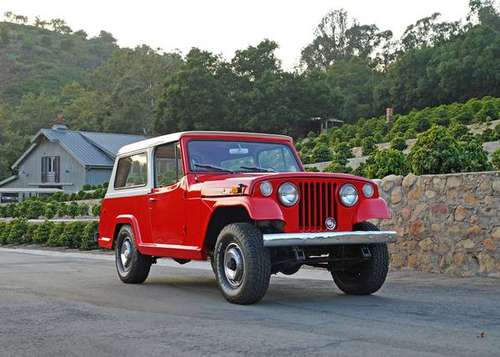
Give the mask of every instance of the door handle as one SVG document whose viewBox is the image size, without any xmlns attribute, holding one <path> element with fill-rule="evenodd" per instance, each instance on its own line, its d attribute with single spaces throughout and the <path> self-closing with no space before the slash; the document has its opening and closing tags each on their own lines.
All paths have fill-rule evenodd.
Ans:
<svg viewBox="0 0 500 357">
<path fill-rule="evenodd" d="M 154 203 L 158 201 L 158 199 L 156 198 L 150 198 L 148 199 L 150 203 Z"/>
</svg>

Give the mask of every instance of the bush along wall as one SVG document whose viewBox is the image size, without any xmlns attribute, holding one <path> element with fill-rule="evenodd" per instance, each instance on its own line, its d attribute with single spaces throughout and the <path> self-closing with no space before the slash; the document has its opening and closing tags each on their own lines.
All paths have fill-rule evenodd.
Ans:
<svg viewBox="0 0 500 357">
<path fill-rule="evenodd" d="M 0 245 L 13 244 L 36 244 L 45 245 L 53 247 L 65 247 L 86 250 L 98 249 L 97 245 L 94 241 L 94 236 L 97 231 L 98 226 L 97 222 L 86 223 L 80 222 L 74 222 L 65 224 L 61 223 L 55 223 L 47 221 L 40 224 L 30 224 L 25 218 L 17 219 L 10 222 L 0 222 Z"/>
</svg>

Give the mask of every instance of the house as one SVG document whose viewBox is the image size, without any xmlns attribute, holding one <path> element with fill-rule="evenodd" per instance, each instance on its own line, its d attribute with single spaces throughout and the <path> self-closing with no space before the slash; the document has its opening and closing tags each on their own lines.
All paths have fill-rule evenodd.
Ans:
<svg viewBox="0 0 500 357">
<path fill-rule="evenodd" d="M 145 136 L 81 131 L 72 131 L 63 123 L 58 123 L 50 129 L 42 129 L 32 138 L 30 146 L 12 166 L 14 175 L 0 182 L 0 202 L 21 200 L 34 196 L 41 196 L 57 192 L 71 193 L 80 191 L 84 185 L 98 185 L 109 181 L 116 154 L 121 147 L 145 139 Z"/>
</svg>

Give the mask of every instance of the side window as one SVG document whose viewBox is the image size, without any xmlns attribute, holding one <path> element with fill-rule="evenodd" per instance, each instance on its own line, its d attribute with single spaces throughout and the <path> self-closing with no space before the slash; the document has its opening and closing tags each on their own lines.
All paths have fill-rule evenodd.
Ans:
<svg viewBox="0 0 500 357">
<path fill-rule="evenodd" d="M 155 187 L 165 187 L 176 183 L 184 176 L 182 160 L 178 141 L 157 147 L 154 154 L 155 166 Z"/>
<path fill-rule="evenodd" d="M 135 155 L 119 159 L 118 163 L 117 168 L 116 176 L 114 186 L 116 189 L 134 187 L 139 187 L 147 185 L 147 157 L 146 153 L 142 153 Z"/>
</svg>

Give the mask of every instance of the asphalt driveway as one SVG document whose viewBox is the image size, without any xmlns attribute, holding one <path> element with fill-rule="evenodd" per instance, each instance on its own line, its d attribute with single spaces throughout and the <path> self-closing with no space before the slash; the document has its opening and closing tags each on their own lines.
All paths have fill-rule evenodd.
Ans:
<svg viewBox="0 0 500 357">
<path fill-rule="evenodd" d="M 220 355 L 271 355 L 302 356 L 306 355 L 395 356 L 445 355 L 454 356 L 500 356 L 500 280 L 484 278 L 455 279 L 443 276 L 410 272 L 392 273 L 383 289 L 374 296 L 356 297 L 343 295 L 333 284 L 327 272 L 302 270 L 295 278 L 274 277 L 267 295 L 261 303 L 253 306 L 239 306 L 226 303 L 218 290 L 213 276 L 206 263 L 180 266 L 168 260 L 153 267 L 151 275 L 144 285 L 125 285 L 117 278 L 112 257 L 103 255 L 21 251 L 0 248 L 0 356 L 73 356 Z"/>
</svg>

